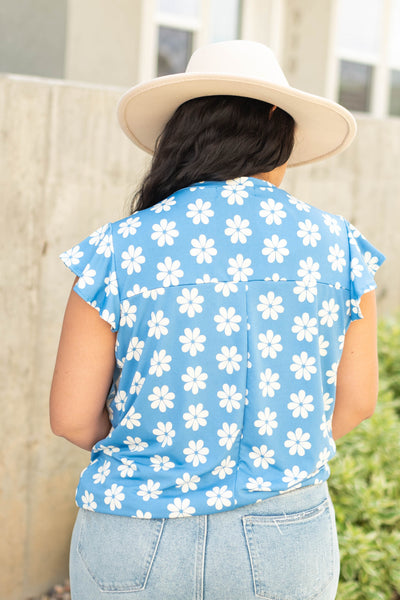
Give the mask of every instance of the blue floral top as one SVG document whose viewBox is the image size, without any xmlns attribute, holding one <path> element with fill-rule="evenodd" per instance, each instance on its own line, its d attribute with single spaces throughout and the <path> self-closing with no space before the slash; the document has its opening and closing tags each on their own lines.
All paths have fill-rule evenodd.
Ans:
<svg viewBox="0 0 400 600">
<path fill-rule="evenodd" d="M 112 428 L 108 436 L 93 447 L 90 464 L 81 475 L 76 497 L 78 506 L 99 512 L 145 518 L 180 517 L 228 510 L 294 489 L 327 480 L 329 473 L 328 461 L 336 454 L 331 432 L 337 371 L 346 331 L 351 321 L 362 318 L 358 302 L 364 292 L 375 289 L 374 274 L 385 258 L 346 220 L 310 206 L 277 187 L 256 178 L 241 177 L 234 180 L 201 183 L 185 188 L 150 208 L 100 228 L 82 242 L 61 255 L 63 262 L 80 277 L 74 289 L 117 331 L 115 373 L 107 402 Z"/>
</svg>

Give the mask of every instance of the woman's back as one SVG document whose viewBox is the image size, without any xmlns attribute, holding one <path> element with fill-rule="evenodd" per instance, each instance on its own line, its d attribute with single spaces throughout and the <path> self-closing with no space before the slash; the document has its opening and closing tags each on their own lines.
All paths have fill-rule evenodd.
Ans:
<svg viewBox="0 0 400 600">
<path fill-rule="evenodd" d="M 100 230 L 62 257 L 75 273 L 83 275 L 75 289 L 87 301 L 94 302 L 101 315 L 117 332 L 115 379 L 107 401 L 113 427 L 108 437 L 94 445 L 91 463 L 82 476 L 77 495 L 78 504 L 90 508 L 105 513 L 162 517 L 211 513 L 250 504 L 301 485 L 308 486 L 329 478 L 328 460 L 336 453 L 331 428 L 338 365 L 348 324 L 359 317 L 358 301 L 363 293 L 375 287 L 373 276 L 382 256 L 341 217 L 334 216 L 306 204 L 261 179 L 244 177 L 224 182 L 203 182 L 181 190 L 162 202 Z"/>
</svg>

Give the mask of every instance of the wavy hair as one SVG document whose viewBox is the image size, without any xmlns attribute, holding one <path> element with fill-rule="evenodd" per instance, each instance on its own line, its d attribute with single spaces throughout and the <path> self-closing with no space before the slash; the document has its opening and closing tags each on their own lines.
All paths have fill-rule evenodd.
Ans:
<svg viewBox="0 0 400 600">
<path fill-rule="evenodd" d="M 131 213 L 150 207 L 179 190 L 200 181 L 213 180 L 221 181 L 242 176 L 253 176 L 260 173 L 268 172 L 286 163 L 293 149 L 295 125 L 294 119 L 283 110 L 263 101 L 237 96 L 218 95 L 195 98 L 184 103 L 177 108 L 159 136 L 150 169 L 139 190 L 131 201 Z"/>
</svg>

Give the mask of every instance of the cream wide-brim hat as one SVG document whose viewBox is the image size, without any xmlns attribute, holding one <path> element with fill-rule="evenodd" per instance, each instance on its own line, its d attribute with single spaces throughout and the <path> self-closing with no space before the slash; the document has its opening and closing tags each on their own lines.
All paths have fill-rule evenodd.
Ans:
<svg viewBox="0 0 400 600">
<path fill-rule="evenodd" d="M 339 153 L 349 146 L 356 134 L 356 122 L 350 112 L 340 105 L 325 98 L 301 91 L 290 86 L 273 52 L 263 44 L 251 41 L 235 40 L 206 45 L 194 52 L 184 73 L 159 77 L 132 87 L 120 99 L 117 109 L 118 120 L 124 132 L 135 144 L 146 152 L 153 153 L 158 138 L 167 122 L 179 106 L 190 99 L 213 95 L 231 95 L 252 98 L 276 105 L 291 115 L 296 123 L 294 148 L 287 165 L 294 166 L 310 163 L 327 158 Z"/>
</svg>

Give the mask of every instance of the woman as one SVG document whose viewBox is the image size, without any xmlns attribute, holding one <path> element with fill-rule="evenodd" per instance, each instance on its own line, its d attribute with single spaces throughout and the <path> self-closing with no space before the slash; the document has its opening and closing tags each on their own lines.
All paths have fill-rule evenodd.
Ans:
<svg viewBox="0 0 400 600">
<path fill-rule="evenodd" d="M 259 43 L 237 41 L 208 45 L 194 53 L 186 73 L 160 78 L 130 89 L 119 102 L 119 119 L 124 130 L 137 145 L 154 153 L 153 164 L 133 204 L 133 215 L 99 229 L 61 257 L 77 276 L 67 306 L 51 394 L 51 421 L 53 432 L 92 452 L 92 460 L 81 476 L 76 498 L 79 510 L 71 546 L 72 600 L 150 598 L 268 599 L 333 600 L 337 589 L 339 562 L 334 513 L 326 483 L 336 440 L 373 413 L 377 392 L 376 318 L 373 274 L 385 258 L 345 219 L 314 208 L 279 188 L 287 166 L 306 163 L 333 155 L 348 146 L 355 134 L 354 118 L 342 107 L 290 87 L 270 50 Z"/>
</svg>

